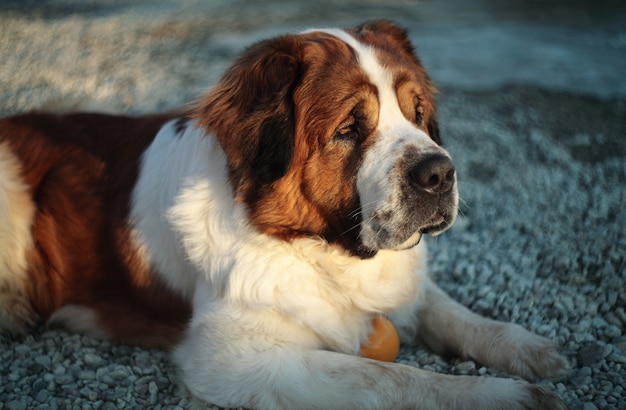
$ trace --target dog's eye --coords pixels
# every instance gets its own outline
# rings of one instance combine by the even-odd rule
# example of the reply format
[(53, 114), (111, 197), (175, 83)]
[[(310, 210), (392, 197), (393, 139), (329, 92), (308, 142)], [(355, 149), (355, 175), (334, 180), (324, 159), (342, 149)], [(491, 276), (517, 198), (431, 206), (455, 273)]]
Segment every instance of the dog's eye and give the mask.
[(420, 100), (418, 99), (416, 107), (415, 118), (415, 122), (420, 128), (423, 124), (424, 118), (424, 110), (423, 105), (422, 105)]
[(356, 123), (354, 116), (350, 116), (349, 118), (338, 127), (335, 133), (335, 139), (340, 140), (347, 140), (354, 141), (359, 139), (360, 135)]

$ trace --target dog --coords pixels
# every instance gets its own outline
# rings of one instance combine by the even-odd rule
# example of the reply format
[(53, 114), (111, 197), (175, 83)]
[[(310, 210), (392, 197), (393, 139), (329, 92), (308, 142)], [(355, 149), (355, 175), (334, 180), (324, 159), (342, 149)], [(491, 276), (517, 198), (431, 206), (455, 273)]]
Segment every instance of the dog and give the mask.
[(54, 114), (34, 112), (3, 119), (0, 125), (0, 325), (5, 332), (22, 334), (39, 321), (74, 332), (140, 345), (171, 348), (185, 387), (196, 397), (219, 406), (270, 409), (549, 409), (564, 408), (558, 396), (538, 386), (518, 379), (438, 374), (410, 366), (363, 357), (360, 353), (372, 331), (373, 317), (388, 317), (403, 343), (418, 339), (437, 353), (451, 354), (530, 379), (561, 377), (569, 367), (552, 342), (513, 324), (482, 318), (452, 300), (429, 279), (423, 234), (439, 235), (454, 223), (458, 207), (457, 175), (450, 155), (441, 145), (435, 107), (435, 90), (404, 29), (389, 21), (371, 21), (354, 28), (313, 30), (263, 40), (247, 49), (208, 93), (181, 112), (135, 117), (85, 113)]

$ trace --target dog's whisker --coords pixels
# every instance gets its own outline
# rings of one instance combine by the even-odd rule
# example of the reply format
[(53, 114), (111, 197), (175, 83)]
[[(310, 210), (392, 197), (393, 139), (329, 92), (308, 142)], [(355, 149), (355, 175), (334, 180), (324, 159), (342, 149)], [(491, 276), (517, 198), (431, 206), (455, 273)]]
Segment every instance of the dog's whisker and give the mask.
[[(373, 219), (373, 217), (371, 217), (366, 220), (367, 221), (362, 221), (359, 223), (355, 224), (351, 227), (344, 231), (340, 233), (340, 236), (343, 236), (355, 229), (360, 228), (362, 224), (367, 223)], [(358, 238), (359, 237), (360, 238), (361, 233), (359, 232)]]

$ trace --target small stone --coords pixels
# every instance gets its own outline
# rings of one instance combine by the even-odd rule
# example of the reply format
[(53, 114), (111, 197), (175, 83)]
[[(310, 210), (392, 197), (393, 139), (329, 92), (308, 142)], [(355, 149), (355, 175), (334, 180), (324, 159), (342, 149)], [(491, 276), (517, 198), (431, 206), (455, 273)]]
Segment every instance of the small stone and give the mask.
[(57, 376), (56, 374), (54, 380), (56, 384), (63, 385), (71, 383), (74, 381), (74, 377), (70, 374), (58, 374)]
[(588, 366), (601, 360), (604, 349), (602, 346), (595, 342), (591, 342), (581, 347), (578, 353), (578, 361), (581, 366)]
[(152, 376), (145, 376), (138, 378), (135, 384), (138, 385), (145, 385), (149, 383), (153, 379)]
[(32, 391), (33, 391), (37, 392), (45, 387), (47, 383), (43, 380), (42, 379), (39, 379), (35, 380), (32, 386)]
[(589, 376), (576, 376), (571, 379), (572, 383), (585, 391), (587, 391), (588, 385), (592, 383), (593, 379)]
[(58, 352), (54, 352), (51, 359), (53, 364), (56, 365), (60, 364), (64, 359), (64, 355), (60, 352), (56, 351)]
[(39, 402), (42, 403), (46, 402), (50, 395), (49, 391), (46, 389), (41, 389), (35, 394), (34, 399)]
[(88, 370), (83, 370), (78, 373), (78, 378), (81, 380), (95, 380), (96, 378), (96, 374), (94, 371)]
[[(586, 304), (585, 309), (588, 314), (593, 315), (597, 314), (597, 313), (599, 309), (599, 305), (596, 303), (591, 301)], [(583, 321), (586, 321), (586, 319), (583, 319)]]
[(98, 397), (98, 396), (97, 392), (94, 391), (88, 387), (83, 387), (83, 388), (79, 390), (79, 393), (91, 401), (95, 401)]
[(594, 342), (594, 338), (595, 339), (593, 335), (587, 332), (578, 332), (573, 335), (573, 338), (576, 343), (589, 343)]
[(125, 370), (117, 369), (109, 373), (110, 377), (111, 377), (117, 381), (125, 379), (130, 375)]
[(620, 307), (618, 307), (614, 312), (615, 316), (621, 321), (623, 325), (626, 325), (626, 312), (624, 308)]
[(605, 398), (600, 398), (595, 401), (595, 404), (596, 402), (598, 408), (602, 409), (607, 408), (608, 404), (607, 400), (603, 399)]
[(6, 404), (6, 408), (9, 410), (24, 410), (27, 408), (27, 404), (25, 398), (20, 398), (22, 399), (10, 401)]
[(583, 410), (598, 410), (598, 409), (595, 404), (591, 403), (585, 403), (583, 406)]
[(616, 352), (612, 352), (606, 359), (609, 361), (625, 364), (626, 364), (626, 356), (623, 355)]
[(157, 384), (153, 381), (151, 382), (150, 382), (148, 386), (148, 390), (150, 394), (157, 394), (158, 390), (158, 388)]
[(106, 384), (107, 385), (112, 385), (115, 383), (113, 378), (111, 377), (107, 368), (101, 368), (97, 370), (96, 375), (96, 379), (101, 382)]
[(23, 345), (19, 345), (14, 348), (14, 351), (17, 356), (18, 357), (23, 358), (29, 356), (29, 355), (31, 351), (30, 347), (27, 345), (21, 344)]
[(571, 378), (571, 382), (575, 385), (581, 387), (579, 386), (584, 386), (589, 385), (592, 381), (592, 370), (589, 366), (585, 366), (578, 370), (575, 375)]
[(466, 361), (455, 365), (455, 369), (457, 373), (465, 375), (472, 374), (476, 374), (476, 364), (472, 361)]
[(40, 355), (40, 356), (35, 357), (34, 361), (38, 364), (40, 365), (47, 370), (51, 370), (52, 366), (51, 358), (48, 356), (44, 355)]
[(605, 314), (604, 319), (610, 324), (620, 327), (622, 326), (622, 322), (621, 321), (614, 312), (609, 312)]
[(88, 353), (84, 355), (83, 360), (86, 366), (95, 367), (100, 366), (102, 362), (102, 358), (94, 354)]
[(622, 336), (618, 338), (616, 338), (613, 342), (616, 349), (621, 351), (626, 352), (626, 337)]
[(591, 322), (591, 326), (594, 328), (603, 328), (607, 326), (608, 324), (606, 320), (604, 318), (600, 317), (594, 317)]
[(550, 331), (553, 330), (552, 326), (545, 324), (547, 325), (541, 325), (536, 329), (536, 333), (540, 335), (546, 336), (549, 335)]
[(604, 329), (604, 333), (606, 337), (610, 338), (614, 338), (622, 336), (622, 332), (619, 327), (618, 327), (614, 325), (609, 325)]
[(116, 405), (112, 402), (108, 401), (102, 404), (101, 410), (116, 410), (118, 409)]
[(572, 297), (568, 296), (563, 296), (560, 300), (560, 301), (565, 307), (567, 311), (574, 311), (575, 309), (575, 305), (573, 300)]

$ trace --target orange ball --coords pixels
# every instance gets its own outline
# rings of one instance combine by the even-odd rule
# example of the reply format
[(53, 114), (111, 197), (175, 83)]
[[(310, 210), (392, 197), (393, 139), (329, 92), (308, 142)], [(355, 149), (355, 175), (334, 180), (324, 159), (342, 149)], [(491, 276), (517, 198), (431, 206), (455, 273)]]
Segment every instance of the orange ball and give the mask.
[(400, 345), (398, 333), (392, 323), (387, 319), (381, 316), (377, 316), (372, 319), (373, 328), (368, 340), (360, 349), (361, 356), (368, 358), (383, 361), (394, 362), (398, 354)]

